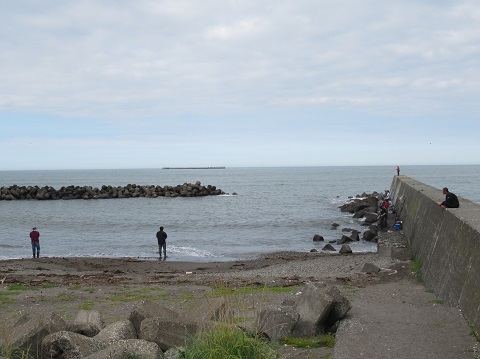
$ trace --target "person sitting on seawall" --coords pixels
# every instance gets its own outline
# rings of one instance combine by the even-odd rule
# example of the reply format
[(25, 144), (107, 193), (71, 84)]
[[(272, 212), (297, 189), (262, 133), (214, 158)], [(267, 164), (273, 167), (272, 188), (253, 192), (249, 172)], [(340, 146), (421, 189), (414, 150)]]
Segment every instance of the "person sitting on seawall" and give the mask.
[(457, 197), (454, 193), (449, 192), (448, 188), (444, 186), (443, 190), (443, 194), (446, 195), (445, 200), (439, 204), (442, 208), (459, 208), (459, 201)]

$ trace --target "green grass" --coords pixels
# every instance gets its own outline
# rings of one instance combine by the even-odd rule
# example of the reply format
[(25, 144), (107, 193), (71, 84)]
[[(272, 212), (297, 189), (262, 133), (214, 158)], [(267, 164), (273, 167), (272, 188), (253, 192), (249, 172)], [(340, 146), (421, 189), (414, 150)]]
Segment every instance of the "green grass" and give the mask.
[(311, 338), (303, 338), (289, 337), (281, 338), (280, 341), (281, 344), (289, 345), (298, 348), (315, 348), (324, 347), (333, 348), (335, 343), (335, 336), (328, 334), (324, 334)]
[(214, 329), (203, 333), (197, 338), (192, 339), (185, 347), (184, 359), (219, 359), (232, 358), (267, 359), (274, 359), (279, 358), (271, 346), (259, 339), (249, 336), (244, 332), (233, 326), (224, 325), (218, 326)]
[(290, 293), (294, 293), (298, 290), (298, 286), (292, 286), (284, 287), (276, 286), (272, 287), (264, 286), (254, 286), (234, 288), (223, 285), (218, 285), (213, 288), (211, 293), (211, 297), (215, 298), (224, 296), (229, 295), (236, 295), (243, 296), (253, 294), (262, 293), (266, 294), (269, 293), (273, 294)]
[(411, 264), (412, 266), (412, 270), (418, 282), (423, 282), (423, 279), (421, 273), (422, 263), (420, 259), (415, 257), (414, 259), (413, 257)]
[(27, 351), (23, 349), (13, 348), (9, 347), (8, 340), (9, 336), (7, 332), (7, 328), (6, 323), (3, 323), (1, 327), (1, 331), (0, 335), (2, 344), (0, 344), (0, 357), (8, 359), (33, 359), (32, 355), (30, 355)]
[(34, 291), (39, 289), (37, 288), (31, 287), (27, 287), (22, 285), (11, 285), (7, 287), (7, 290), (12, 291)]
[(439, 299), (434, 300), (430, 301), (431, 303), (440, 305), (444, 303), (444, 301)]
[(78, 309), (81, 310), (90, 310), (94, 308), (95, 304), (95, 303), (90, 301), (86, 301), (78, 306)]
[(190, 293), (181, 293), (179, 297), (180, 297), (180, 300), (190, 300), (194, 298), (195, 297), (194, 294)]
[(125, 357), (124, 359), (142, 359), (142, 356), (139, 354), (132, 353), (128, 353)]
[(43, 287), (41, 288), (47, 289), (51, 288), (55, 288), (58, 286), (51, 284), (46, 284), (41, 286)]
[[(128, 288), (123, 288), (125, 289), (120, 290), (107, 299), (114, 302), (128, 302), (144, 300), (148, 299), (153, 300), (158, 300), (167, 298), (171, 294), (163, 292), (163, 288), (145, 288), (133, 290), (129, 290)], [(157, 292), (162, 291), (161, 294)]]
[(60, 293), (57, 295), (57, 299), (61, 302), (66, 302), (75, 301), (76, 299), (76, 297), (71, 295), (67, 295), (66, 293)]
[[(478, 341), (480, 342), (480, 333), (477, 333), (473, 326), (471, 325), (470, 324), (469, 335), (474, 336), (477, 340)], [(479, 356), (480, 358), (480, 354), (479, 352)]]
[(0, 345), (0, 357), (3, 357), (7, 359), (33, 359), (33, 356), (21, 349), (10, 349)]
[(14, 299), (10, 297), (18, 294), (18, 292), (10, 291), (12, 292), (0, 292), (0, 304), (10, 304), (14, 302)]

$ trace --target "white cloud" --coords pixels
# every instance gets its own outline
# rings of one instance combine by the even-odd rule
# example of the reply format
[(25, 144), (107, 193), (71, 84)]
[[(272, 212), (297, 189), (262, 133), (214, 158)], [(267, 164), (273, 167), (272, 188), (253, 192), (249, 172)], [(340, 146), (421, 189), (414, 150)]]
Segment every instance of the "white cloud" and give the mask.
[[(435, 120), (453, 118), (457, 133), (468, 136), (473, 132), (471, 123), (480, 115), (478, 100), (480, 93), (480, 3), (468, 0), (431, 2), (406, 1), (393, 3), (376, 0), (361, 2), (350, 0), (316, 2), (312, 0), (287, 1), (185, 0), (96, 1), (82, 0), (74, 2), (4, 2), (0, 4), (0, 44), (0, 120), (2, 125), (12, 118), (20, 117), (19, 125), (50, 117), (86, 124), (95, 132), (95, 123), (114, 123), (130, 131), (138, 146), (138, 152), (149, 152), (141, 143), (147, 131), (168, 134), (178, 142), (182, 132), (186, 144), (197, 141), (199, 128), (207, 140), (198, 145), (210, 149), (208, 141), (218, 142), (221, 137), (249, 138), (253, 153), (274, 140), (256, 135), (274, 133), (287, 146), (294, 141), (287, 136), (294, 130), (300, 140), (294, 143), (299, 152), (311, 153), (312, 131), (325, 131), (325, 123), (331, 121), (326, 137), (354, 126), (360, 117), (365, 125), (387, 121), (393, 117), (412, 122), (412, 126), (425, 122), (436, 128)], [(120, 152), (123, 144), (117, 137), (112, 144), (106, 136), (104, 141)], [(0, 140), (16, 132), (3, 130)], [(321, 122), (322, 128), (309, 128), (312, 122)], [(87, 148), (89, 137), (88, 131), (82, 131)], [(233, 143), (226, 141), (223, 145), (226, 151)], [(63, 144), (47, 138), (59, 148)], [(82, 145), (70, 147), (78, 152)], [(11, 150), (20, 145), (11, 142)], [(284, 152), (278, 144), (277, 152)]]
[(243, 19), (229, 26), (225, 25), (210, 27), (212, 28), (207, 29), (206, 34), (206, 38), (225, 40), (232, 39), (249, 36), (249, 37), (254, 36), (261, 32), (268, 26), (268, 22), (263, 19), (259, 18), (249, 18), (247, 19)]

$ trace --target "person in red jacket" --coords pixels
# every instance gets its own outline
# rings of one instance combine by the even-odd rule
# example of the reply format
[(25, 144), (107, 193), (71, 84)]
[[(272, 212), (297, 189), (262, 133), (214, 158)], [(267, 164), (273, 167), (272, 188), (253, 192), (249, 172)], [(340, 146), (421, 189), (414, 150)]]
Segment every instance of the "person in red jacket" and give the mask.
[(31, 245), (32, 243), (33, 258), (39, 258), (40, 252), (40, 243), (39, 241), (40, 233), (38, 232), (36, 227), (33, 227), (31, 232), (30, 233)]

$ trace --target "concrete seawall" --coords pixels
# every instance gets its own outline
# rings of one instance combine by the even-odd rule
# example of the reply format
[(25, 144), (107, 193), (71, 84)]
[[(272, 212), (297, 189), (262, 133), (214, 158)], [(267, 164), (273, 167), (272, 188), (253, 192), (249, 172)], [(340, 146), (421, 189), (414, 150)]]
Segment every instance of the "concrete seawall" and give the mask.
[[(441, 190), (404, 176), (394, 176), (391, 189), (392, 201), (403, 224), (404, 231), (414, 256), (422, 262), (421, 274), (427, 288), (431, 288), (438, 297), (450, 305), (457, 306), (461, 309), (464, 316), (477, 333), (480, 333), (480, 205), (459, 197), (460, 209), (444, 209), (439, 206), (439, 202), (444, 201), (444, 196)], [(454, 193), (455, 188), (448, 188)]]

